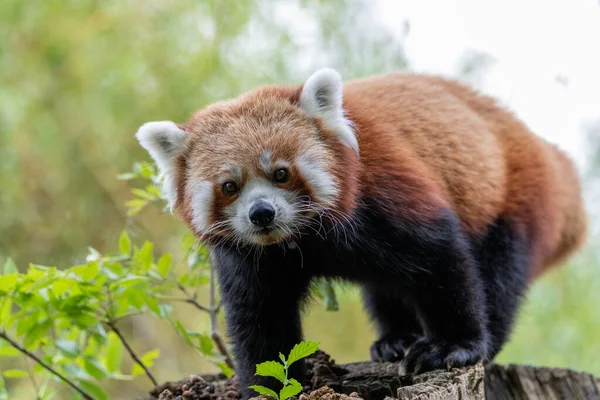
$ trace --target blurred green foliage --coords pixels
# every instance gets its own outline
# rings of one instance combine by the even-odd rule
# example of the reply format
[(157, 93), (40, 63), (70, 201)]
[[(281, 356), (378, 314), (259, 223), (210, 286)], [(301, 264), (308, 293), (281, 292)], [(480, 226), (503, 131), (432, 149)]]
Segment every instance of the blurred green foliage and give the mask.
[[(348, 78), (406, 68), (402, 45), (377, 23), (369, 0), (325, 0), (270, 1), (264, 0), (140, 1), (51, 0), (31, 3), (14, 0), (3, 0), (0, 9), (0, 265), (11, 255), (20, 267), (32, 262), (47, 265), (74, 265), (85, 262), (86, 248), (91, 245), (103, 254), (116, 247), (118, 232), (126, 227), (135, 242), (153, 241), (156, 253), (177, 252), (185, 227), (157, 207), (144, 209), (134, 220), (129, 216), (126, 201), (131, 199), (130, 184), (114, 177), (128, 170), (133, 161), (148, 159), (132, 135), (146, 120), (186, 120), (196, 109), (264, 83), (301, 83), (316, 67), (333, 66)], [(534, 286), (523, 309), (513, 339), (500, 356), (499, 361), (567, 366), (600, 374), (600, 362), (596, 356), (600, 350), (600, 319), (597, 314), (600, 278), (598, 255), (589, 251), (568, 266), (550, 273)], [(342, 291), (339, 313), (332, 315), (320, 307), (312, 308), (306, 318), (306, 337), (321, 341), (321, 347), (341, 362), (366, 359), (373, 334), (360, 305), (355, 288)], [(198, 354), (190, 353), (185, 340), (166, 325), (142, 316), (123, 324), (142, 355), (155, 348), (162, 350), (159, 363), (170, 367), (156, 370), (160, 381), (214, 368)], [(173, 308), (173, 317), (203, 332), (209, 325), (208, 318), (187, 304)], [(147, 381), (137, 379), (122, 385), (109, 386), (109, 393), (122, 397), (138, 395), (148, 389)], [(14, 399), (31, 398), (29, 386), (12, 380)], [(198, 301), (206, 300), (209, 292), (201, 290)]]
[[(159, 383), (150, 370), (161, 351), (155, 348), (142, 354), (137, 352), (121, 329), (123, 322), (144, 313), (160, 320), (167, 320), (189, 346), (196, 350), (229, 377), (233, 373), (227, 348), (219, 331), (219, 306), (207, 249), (185, 235), (182, 245), (183, 260), (175, 263), (171, 254), (166, 253), (155, 259), (153, 244), (147, 241), (140, 247), (133, 244), (127, 233), (123, 232), (119, 237), (118, 250), (104, 255), (90, 247), (85, 263), (61, 269), (31, 264), (25, 273), (20, 273), (12, 259), (7, 259), (0, 275), (0, 363), (12, 366), (0, 371), (0, 400), (12, 398), (5, 380), (28, 378), (37, 400), (48, 400), (54, 398), (62, 388), (54, 382), (70, 385), (78, 399), (101, 400), (111, 398), (105, 389), (108, 381), (129, 380), (144, 373), (155, 387)], [(172, 318), (173, 303), (185, 302), (214, 317), (209, 333), (190, 330), (181, 320)], [(209, 305), (201, 305), (198, 301), (198, 292), (208, 286), (210, 295)], [(122, 369), (125, 352), (132, 362), (131, 370), (127, 373)], [(8, 364), (13, 358), (23, 358), (22, 362)]]

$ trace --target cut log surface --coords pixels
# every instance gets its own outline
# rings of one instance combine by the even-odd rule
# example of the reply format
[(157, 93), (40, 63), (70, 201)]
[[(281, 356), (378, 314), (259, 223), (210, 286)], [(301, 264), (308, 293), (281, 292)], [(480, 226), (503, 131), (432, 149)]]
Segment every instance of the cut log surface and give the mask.
[(523, 399), (540, 400), (557, 400), (568, 399), (585, 400), (600, 399), (600, 380), (592, 375), (567, 369), (535, 367), (516, 365), (503, 366), (499, 365), (489, 365), (486, 369), (485, 383), (486, 389), (486, 399), (495, 400)]
[[(350, 364), (338, 365), (331, 363), (330, 368), (315, 362), (310, 383), (305, 386), (305, 395), (301, 395), (300, 400), (344, 400), (353, 399), (376, 400), (484, 400), (600, 400), (600, 379), (586, 373), (566, 369), (511, 365), (506, 366), (493, 364), (484, 367), (480, 365), (445, 371), (435, 371), (417, 375), (400, 375), (399, 364), (389, 363), (360, 362)], [(226, 380), (216, 374), (205, 376), (194, 376), (180, 382), (167, 383), (153, 390), (151, 397), (144, 400), (156, 399), (166, 390), (170, 390), (169, 396), (163, 395), (162, 399), (207, 400), (234, 400), (240, 398), (235, 381)], [(261, 400), (268, 398), (260, 396)]]

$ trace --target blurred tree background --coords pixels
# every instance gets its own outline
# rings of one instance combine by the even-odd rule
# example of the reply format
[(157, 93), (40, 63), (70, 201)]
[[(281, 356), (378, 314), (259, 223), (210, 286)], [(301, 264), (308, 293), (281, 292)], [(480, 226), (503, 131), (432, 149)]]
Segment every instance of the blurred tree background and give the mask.
[[(114, 248), (120, 231), (125, 228), (138, 240), (152, 239), (158, 250), (177, 252), (185, 226), (158, 209), (148, 209), (134, 219), (128, 217), (124, 202), (131, 197), (129, 183), (117, 180), (116, 175), (129, 170), (134, 161), (148, 159), (132, 135), (145, 121), (166, 119), (183, 121), (199, 108), (261, 84), (276, 83), (299, 83), (318, 67), (333, 66), (347, 78), (408, 68), (400, 42), (376, 22), (369, 0), (295, 0), (272, 2), (264, 0), (142, 1), (49, 0), (30, 3), (14, 0), (0, 2), (0, 264), (10, 255), (22, 269), (30, 262), (46, 265), (71, 265), (84, 259), (88, 245), (101, 250)], [(551, 272), (533, 287), (521, 315), (514, 337), (498, 361), (570, 367), (600, 374), (600, 318), (595, 305), (600, 304), (598, 254), (589, 248), (567, 267)], [(306, 338), (317, 341), (341, 363), (365, 359), (374, 336), (354, 288), (342, 288), (340, 297), (341, 311), (330, 315), (320, 306), (312, 307), (306, 318)], [(188, 351), (186, 345), (166, 324), (139, 317), (128, 328), (139, 349), (159, 346), (162, 356), (155, 373), (162, 381), (213, 368), (198, 355)], [(139, 394), (149, 388), (143, 377), (132, 383), (122, 383), (112, 388), (115, 397)], [(200, 329), (208, 321), (184, 304), (175, 311)], [(585, 174), (589, 181), (600, 175), (600, 161)], [(473, 64), (464, 67), (466, 80), (473, 74)], [(29, 397), (26, 387), (16, 395)], [(471, 63), (480, 58), (468, 57)]]

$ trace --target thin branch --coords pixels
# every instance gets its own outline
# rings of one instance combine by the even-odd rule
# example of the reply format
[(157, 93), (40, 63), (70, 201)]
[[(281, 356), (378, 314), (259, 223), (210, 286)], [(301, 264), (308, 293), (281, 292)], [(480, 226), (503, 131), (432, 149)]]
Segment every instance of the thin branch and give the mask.
[(201, 311), (209, 313), (211, 310), (197, 302), (196, 297), (195, 295), (190, 295), (183, 286), (178, 287), (189, 297), (185, 298), (169, 297), (157, 297), (158, 300), (176, 302), (183, 302), (188, 303), (193, 305)]
[(131, 347), (120, 331), (113, 322), (109, 321), (107, 324), (117, 335), (134, 361), (143, 369), (145, 373), (155, 386), (159, 386), (157, 381), (149, 370)]
[(175, 301), (183, 301), (193, 305), (200, 310), (204, 312), (210, 313), (211, 309), (204, 306), (199, 303), (198, 302), (195, 296), (190, 294), (183, 285), (177, 283), (178, 288), (187, 296), (187, 298), (174, 300)]
[(95, 400), (91, 396), (73, 382), (57, 371), (34, 354), (25, 349), (12, 339), (4, 332), (0, 330), (0, 337), (8, 342), (12, 346), (22, 353), (36, 362), (49, 372), (57, 377), (70, 386), (87, 400)]
[(126, 314), (116, 318), (112, 318), (112, 323), (115, 324), (119, 321), (123, 319), (143, 314), (143, 312), (131, 312), (133, 313)]
[[(152, 374), (129, 344), (121, 332), (116, 326), (116, 321), (119, 319), (114, 319), (112, 316), (113, 303), (110, 289), (107, 287), (108, 308), (107, 315), (109, 320), (105, 322), (119, 338), (122, 343), (134, 361), (143, 369), (145, 373), (154, 385), (155, 386), (159, 386), (157, 381)], [(136, 313), (134, 313), (127, 315), (132, 315)], [(124, 316), (120, 317), (123, 318)]]
[(211, 313), (212, 310), (211, 309), (201, 305), (202, 304), (199, 304), (195, 298), (192, 298), (184, 300), (188, 303), (193, 305), (200, 310), (206, 312)]
[(209, 310), (210, 316), (211, 336), (219, 351), (225, 358), (225, 363), (229, 368), (234, 369), (234, 366), (230, 355), (218, 329), (218, 315), (220, 304), (216, 304), (216, 285), (215, 280), (216, 280), (213, 263), (211, 261), (210, 266), (210, 306)]

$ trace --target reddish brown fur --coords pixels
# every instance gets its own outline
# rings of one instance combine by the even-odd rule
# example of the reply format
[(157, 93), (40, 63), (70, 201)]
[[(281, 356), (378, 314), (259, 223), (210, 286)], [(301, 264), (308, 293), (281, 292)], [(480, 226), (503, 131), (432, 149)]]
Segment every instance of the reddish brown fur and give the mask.
[[(529, 131), (526, 126), (492, 99), (456, 82), (440, 78), (408, 74), (391, 74), (347, 82), (344, 88), (344, 106), (350, 119), (355, 123), (360, 149), (360, 158), (347, 146), (340, 143), (335, 132), (325, 129), (321, 121), (307, 117), (297, 106), (301, 88), (265, 87), (257, 89), (230, 102), (216, 104), (198, 113), (183, 128), (193, 136), (189, 169), (193, 175), (210, 176), (227, 159), (246, 165), (256, 162), (258, 153), (266, 146), (272, 149), (275, 157), (291, 158), (322, 140), (328, 148), (326, 163), (341, 191), (337, 206), (342, 212), (351, 213), (362, 192), (378, 198), (382, 206), (390, 210), (403, 210), (402, 214), (418, 220), (432, 216), (445, 207), (452, 207), (459, 216), (467, 233), (482, 234), (498, 216), (507, 217), (531, 239), (534, 256), (534, 274), (538, 275), (547, 267), (563, 260), (583, 243), (586, 233), (586, 218), (580, 194), (579, 180), (574, 166), (560, 150)], [(189, 223), (191, 216), (188, 196), (183, 195), (188, 175), (180, 174), (178, 202), (174, 206)], [(296, 187), (310, 193), (304, 182), (295, 181)], [(220, 135), (228, 135), (228, 142), (219, 141)], [(189, 171), (182, 160), (179, 171)], [(215, 196), (220, 199), (219, 189), (215, 187)], [(217, 201), (217, 209), (223, 205), (222, 199)]]

